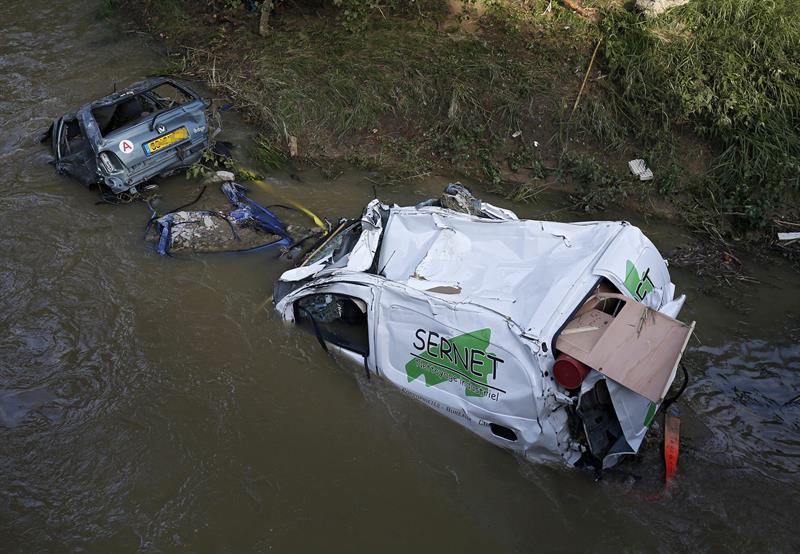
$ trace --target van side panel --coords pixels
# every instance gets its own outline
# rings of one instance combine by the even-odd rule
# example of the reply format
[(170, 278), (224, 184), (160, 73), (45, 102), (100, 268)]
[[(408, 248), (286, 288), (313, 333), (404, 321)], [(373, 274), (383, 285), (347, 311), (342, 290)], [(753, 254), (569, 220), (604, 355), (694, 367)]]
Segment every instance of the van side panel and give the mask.
[(568, 440), (566, 429), (556, 429), (547, 421), (542, 422), (543, 398), (536, 396), (526, 366), (537, 364), (504, 319), (493, 313), (475, 306), (460, 305), (457, 310), (446, 304), (438, 305), (426, 298), (390, 287), (383, 287), (380, 297), (375, 334), (376, 357), (382, 375), (405, 393), (440, 412), (494, 443), (524, 453), (536, 449), (538, 458), (557, 460), (558, 442)]

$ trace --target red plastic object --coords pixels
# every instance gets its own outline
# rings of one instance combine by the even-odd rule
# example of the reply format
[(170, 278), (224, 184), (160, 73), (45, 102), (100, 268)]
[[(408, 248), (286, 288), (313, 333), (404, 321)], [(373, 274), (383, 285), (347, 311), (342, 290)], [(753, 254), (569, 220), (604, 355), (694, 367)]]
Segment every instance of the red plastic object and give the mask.
[(556, 359), (553, 371), (556, 381), (567, 389), (575, 389), (579, 387), (591, 369), (588, 366), (566, 354), (561, 353)]
[(665, 468), (665, 485), (669, 487), (676, 474), (679, 454), (680, 432), (680, 418), (677, 410), (669, 409), (665, 415), (664, 428), (664, 446)]

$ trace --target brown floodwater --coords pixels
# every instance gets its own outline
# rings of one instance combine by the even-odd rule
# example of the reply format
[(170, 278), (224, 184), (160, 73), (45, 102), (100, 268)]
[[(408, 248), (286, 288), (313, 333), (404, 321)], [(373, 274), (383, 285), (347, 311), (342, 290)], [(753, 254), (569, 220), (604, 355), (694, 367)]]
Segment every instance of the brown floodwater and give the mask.
[[(657, 424), (639, 457), (597, 483), (581, 471), (531, 464), (491, 445), (382, 384), (335, 364), (309, 336), (282, 323), (273, 311), (259, 309), (285, 265), (268, 253), (159, 257), (142, 237), (149, 210), (141, 202), (122, 206), (97, 205), (98, 195), (55, 173), (35, 135), (61, 113), (165, 68), (165, 55), (139, 34), (124, 32), (95, 17), (100, 0), (5, 0), (0, 7), (0, 241), (0, 552), (77, 551), (114, 552), (407, 551), (799, 551), (800, 402), (789, 402), (800, 393), (800, 278), (781, 258), (741, 253), (746, 272), (761, 283), (724, 285), (673, 267), (672, 279), (689, 298), (681, 319), (697, 319), (697, 335), (685, 357), (693, 379), (682, 400), (682, 444), (677, 483), (669, 495), (660, 495), (662, 474)], [(269, 174), (275, 186), (326, 217), (355, 216), (372, 197), (374, 176), (349, 169), (332, 181), (313, 168), (288, 168)], [(525, 207), (512, 206), (475, 185), (478, 195), (528, 217), (588, 218), (569, 210), (568, 198), (552, 193)], [(601, 217), (633, 219), (665, 253), (691, 239), (685, 230), (612, 210)], [(439, 192), (448, 179), (434, 177), (376, 190), (384, 201), (415, 202)], [(162, 181), (159, 207), (173, 207), (194, 197), (200, 185), (179, 176)], [(244, 146), (237, 154), (246, 162), (252, 129), (228, 111), (224, 137)], [(264, 191), (253, 191), (257, 200), (271, 201)]]

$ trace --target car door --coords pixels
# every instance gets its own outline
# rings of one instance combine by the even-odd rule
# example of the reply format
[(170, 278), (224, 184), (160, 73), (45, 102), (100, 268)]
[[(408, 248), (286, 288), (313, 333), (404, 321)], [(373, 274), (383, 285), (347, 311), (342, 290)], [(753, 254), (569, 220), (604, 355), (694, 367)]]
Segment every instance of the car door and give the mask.
[(368, 286), (349, 284), (339, 284), (319, 289), (302, 296), (293, 302), (293, 316), (296, 324), (316, 337), (324, 349), (346, 360), (356, 366), (365, 367), (371, 371), (375, 371), (373, 339), (373, 294)]
[(60, 118), (54, 125), (54, 131), (52, 135), (52, 148), (55, 158), (56, 169), (61, 173), (69, 175), (77, 179), (87, 186), (94, 184), (97, 180), (96, 161), (93, 151), (87, 139), (81, 121), (74, 115), (70, 115)]

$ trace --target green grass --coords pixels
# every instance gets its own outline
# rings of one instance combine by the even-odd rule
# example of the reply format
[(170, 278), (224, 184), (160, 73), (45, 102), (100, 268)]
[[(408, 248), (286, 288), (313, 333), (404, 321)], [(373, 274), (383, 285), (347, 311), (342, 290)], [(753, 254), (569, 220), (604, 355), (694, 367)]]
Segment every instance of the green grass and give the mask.
[(601, 164), (592, 156), (577, 154), (567, 154), (564, 158), (562, 169), (568, 171), (576, 186), (576, 190), (572, 197), (576, 206), (586, 212), (591, 213), (603, 210), (613, 205), (619, 205), (631, 195), (635, 189), (634, 181), (630, 176), (619, 171), (611, 170)]
[(117, 5), (117, 0), (101, 0), (97, 8), (96, 13), (96, 17), (99, 19), (107, 19), (111, 17), (116, 13)]
[(677, 127), (686, 127), (713, 146), (717, 152), (710, 175), (694, 193), (717, 210), (732, 217), (742, 227), (766, 226), (797, 192), (800, 172), (800, 22), (797, 0), (694, 0), (688, 4), (649, 21), (623, 10), (611, 10), (602, 21), (605, 67), (614, 85), (615, 103), (625, 114), (614, 119), (629, 126), (638, 121), (638, 132), (667, 139)]
[[(800, 170), (800, 20), (794, 13), (795, 0), (696, 0), (652, 20), (622, 9), (618, 0), (583, 0), (582, 5), (598, 8), (599, 23), (576, 15), (556, 1), (546, 14), (547, 0), (485, 0), (480, 7), (469, 0), (460, 16), (448, 12), (442, 0), (369, 2), (354, 0), (279, 3), (269, 37), (257, 36), (257, 17), (240, 2), (225, 0), (108, 0), (108, 5), (124, 4), (173, 48), (175, 68), (208, 82), (219, 96), (227, 97), (259, 127), (258, 153), (267, 167), (284, 159), (287, 135), (297, 136), (301, 157), (352, 160), (362, 167), (383, 169), (388, 182), (400, 182), (437, 169), (470, 172), (516, 201), (533, 201), (552, 176), (572, 187), (579, 207), (591, 211), (626, 201), (641, 204), (642, 195), (660, 196), (676, 213), (714, 220), (714, 227), (734, 233), (766, 227), (776, 215), (788, 220), (797, 214), (798, 174)], [(626, 160), (644, 156), (657, 175), (647, 187), (633, 181), (625, 171)], [(602, 45), (577, 110), (571, 109), (598, 38)], [(691, 168), (684, 161), (695, 150), (709, 153)]]
[[(181, 53), (175, 65), (209, 82), (218, 92), (232, 98), (239, 109), (250, 115), (273, 148), (285, 148), (286, 135), (298, 136), (301, 157), (347, 157), (357, 148), (359, 159), (370, 158), (377, 165), (408, 166), (407, 175), (421, 172), (421, 157), (467, 169), (496, 183), (509, 137), (519, 129), (534, 137), (542, 124), (552, 126), (549, 119), (565, 88), (574, 94), (580, 84), (582, 34), (568, 35), (572, 49), (564, 55), (563, 23), (588, 27), (560, 8), (536, 36), (510, 32), (497, 15), (501, 7), (497, 2), (480, 35), (460, 32), (436, 10), (430, 17), (391, 15), (373, 18), (353, 32), (353, 26), (339, 21), (333, 16), (297, 15), (275, 19), (274, 32), (266, 39), (255, 34), (254, 19), (242, 9), (214, 19), (211, 8), (200, 10), (180, 0), (134, 4), (154, 31), (168, 34), (167, 40)], [(550, 137), (537, 135), (543, 144)]]

